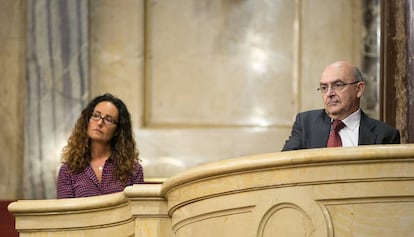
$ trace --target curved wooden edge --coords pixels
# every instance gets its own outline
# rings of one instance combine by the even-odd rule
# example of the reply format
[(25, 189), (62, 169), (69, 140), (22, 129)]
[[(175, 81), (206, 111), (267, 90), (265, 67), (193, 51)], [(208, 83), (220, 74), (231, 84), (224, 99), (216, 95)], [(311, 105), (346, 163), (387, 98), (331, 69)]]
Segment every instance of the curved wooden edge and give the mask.
[(39, 213), (49, 212), (80, 211), (84, 212), (90, 210), (105, 208), (112, 206), (117, 206), (124, 203), (128, 202), (128, 199), (122, 191), (117, 193), (104, 195), (91, 197), (79, 198), (58, 199), (38, 200), (20, 200), (13, 202), (8, 205), (8, 210), (15, 215), (17, 215), (20, 213), (26, 213), (30, 212)]
[(262, 154), (251, 156), (228, 159), (210, 163), (198, 166), (183, 172), (166, 180), (162, 185), (161, 191), (160, 195), (165, 197), (171, 190), (178, 186), (198, 180), (249, 170), (253, 170), (288, 166), (305, 164), (320, 163), (338, 163), (348, 161), (356, 161), (361, 162), (373, 160), (414, 158), (414, 144), (397, 144), (395, 145), (369, 145), (354, 147), (330, 148), (311, 149), (292, 151)]
[(192, 168), (167, 179), (161, 184), (141, 184), (127, 187), (123, 192), (92, 197), (64, 199), (34, 200), (20, 200), (13, 202), (8, 205), (8, 209), (12, 214), (27, 213), (63, 212), (68, 211), (78, 211), (82, 212), (102, 208), (107, 208), (113, 206), (117, 206), (127, 202), (131, 199), (165, 198), (168, 193), (173, 189), (181, 185), (195, 181), (250, 170), (257, 170), (269, 168), (285, 167), (295, 165), (319, 163), (338, 163), (348, 161), (368, 162), (375, 160), (412, 159), (414, 156), (414, 144), (400, 144), (398, 145), (371, 145), (355, 147), (310, 149), (285, 152), (280, 152), (228, 159), (209, 163)]
[(126, 187), (124, 190), (125, 195), (129, 198), (132, 199), (142, 198), (157, 197), (161, 197), (161, 184), (137, 184), (135, 185)]

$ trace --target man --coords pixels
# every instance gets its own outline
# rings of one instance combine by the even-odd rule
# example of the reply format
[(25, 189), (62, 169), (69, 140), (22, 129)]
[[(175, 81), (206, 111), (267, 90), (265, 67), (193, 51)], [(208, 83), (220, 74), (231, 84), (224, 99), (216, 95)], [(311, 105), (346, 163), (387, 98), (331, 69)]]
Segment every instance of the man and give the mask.
[[(331, 64), (326, 67), (321, 75), (319, 91), (322, 95), (324, 105), (324, 109), (303, 112), (298, 114), (292, 128), (291, 134), (283, 147), (282, 151), (313, 148), (319, 148), (326, 147), (331, 144), (337, 144), (331, 146), (353, 146), (375, 144), (400, 144), (400, 134), (398, 130), (380, 121), (368, 117), (360, 108), (360, 100), (366, 87), (360, 70), (349, 62), (339, 61)], [(331, 124), (338, 124), (343, 125), (338, 129), (331, 129)], [(340, 135), (334, 139), (335, 133)]]

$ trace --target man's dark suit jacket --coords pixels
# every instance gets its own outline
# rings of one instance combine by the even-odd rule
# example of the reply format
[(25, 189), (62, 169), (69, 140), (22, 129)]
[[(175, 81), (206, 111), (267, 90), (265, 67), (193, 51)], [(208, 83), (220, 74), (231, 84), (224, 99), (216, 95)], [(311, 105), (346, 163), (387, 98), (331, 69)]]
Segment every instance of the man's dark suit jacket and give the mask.
[[(330, 125), (331, 121), (330, 117), (326, 114), (324, 109), (319, 110), (315, 110), (303, 112), (298, 114), (292, 128), (291, 134), (283, 147), (282, 151), (315, 148), (321, 148), (326, 147), (327, 142), (330, 130)], [(387, 124), (377, 120), (369, 118), (366, 114), (361, 111), (361, 116), (359, 132), (359, 138), (358, 145), (385, 144), (400, 144), (400, 134), (398, 130), (392, 127)]]

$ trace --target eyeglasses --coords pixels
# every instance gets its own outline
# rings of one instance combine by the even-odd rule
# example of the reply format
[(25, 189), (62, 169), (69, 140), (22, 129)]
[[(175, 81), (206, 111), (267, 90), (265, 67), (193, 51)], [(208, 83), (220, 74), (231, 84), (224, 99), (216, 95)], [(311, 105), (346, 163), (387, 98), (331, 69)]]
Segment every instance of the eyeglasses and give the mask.
[[(341, 91), (343, 90), (345, 86), (355, 84), (361, 81), (355, 81), (350, 83), (346, 83), (339, 81), (338, 82), (334, 82), (331, 86), (331, 90), (336, 92)], [(329, 89), (329, 86), (325, 84), (322, 85), (321, 84), (319, 88), (316, 89), (322, 94), (327, 94)]]
[(104, 124), (109, 125), (114, 125), (118, 123), (118, 122), (113, 119), (112, 117), (108, 116), (103, 116), (99, 113), (93, 113), (90, 118), (91, 119), (95, 121), (100, 121), (98, 120), (102, 119)]

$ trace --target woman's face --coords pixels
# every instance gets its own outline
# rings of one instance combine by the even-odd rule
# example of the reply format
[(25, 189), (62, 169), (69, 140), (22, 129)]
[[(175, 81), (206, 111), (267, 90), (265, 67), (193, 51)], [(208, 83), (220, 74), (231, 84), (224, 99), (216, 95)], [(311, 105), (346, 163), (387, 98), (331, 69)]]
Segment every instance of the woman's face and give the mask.
[(118, 119), (119, 113), (117, 108), (111, 102), (107, 101), (99, 102), (95, 107), (91, 117), (90, 117), (88, 125), (88, 136), (91, 138), (92, 142), (96, 142), (105, 144), (110, 143), (111, 139), (112, 139), (117, 128)]

